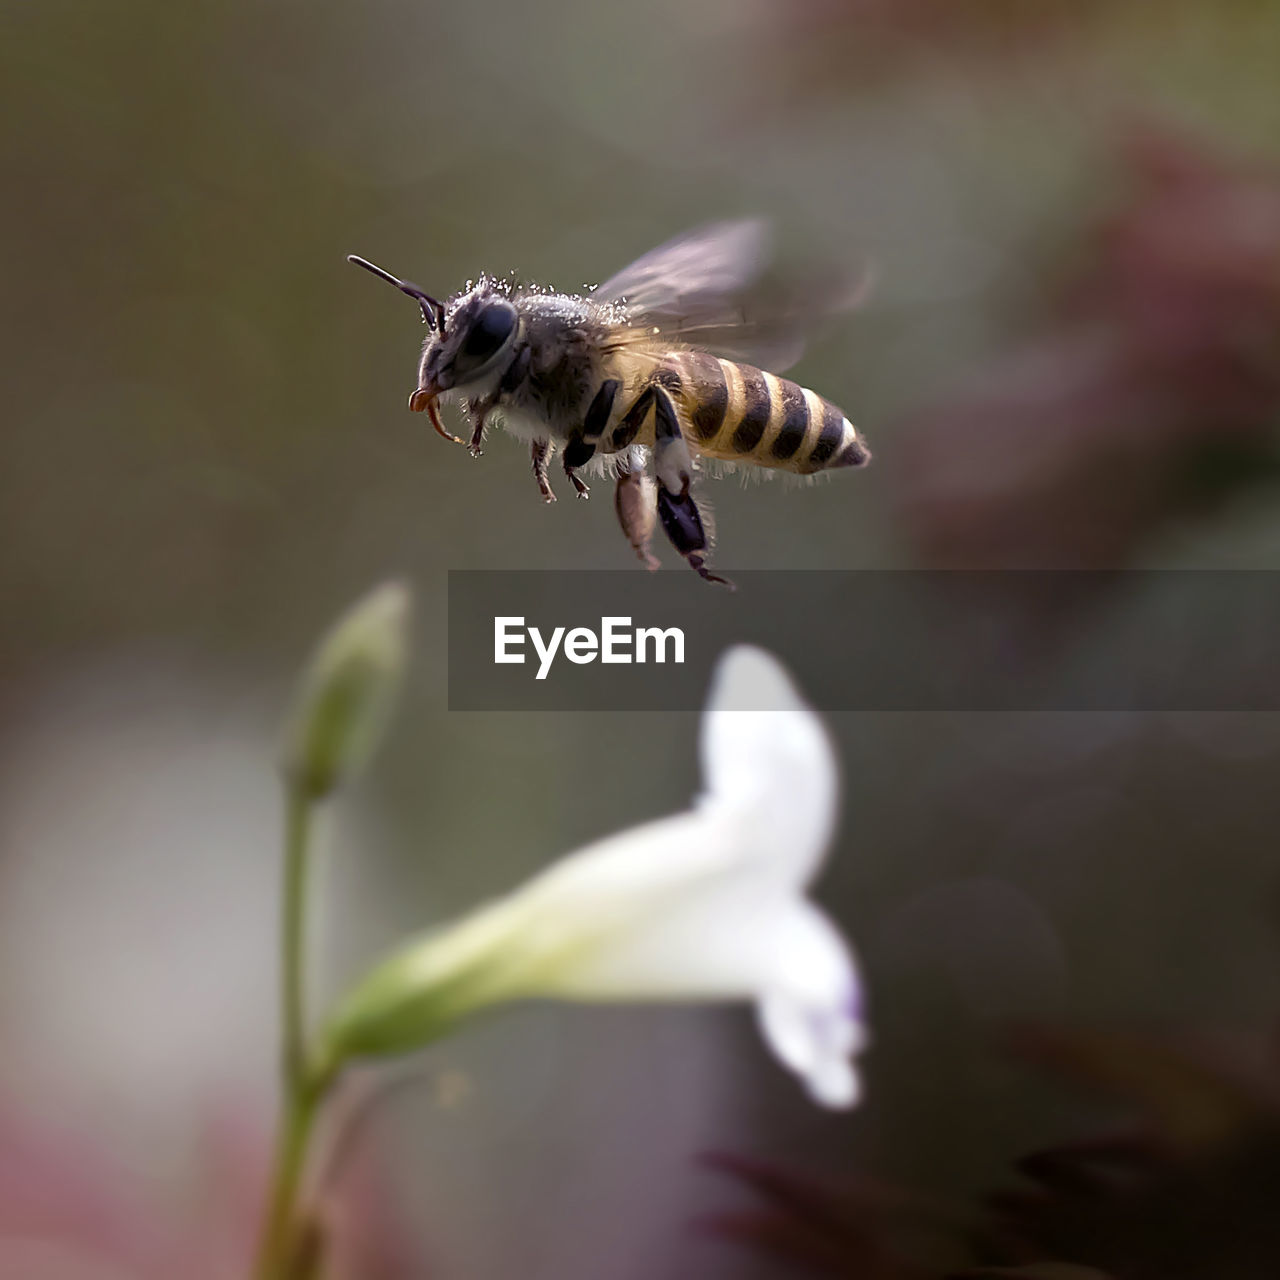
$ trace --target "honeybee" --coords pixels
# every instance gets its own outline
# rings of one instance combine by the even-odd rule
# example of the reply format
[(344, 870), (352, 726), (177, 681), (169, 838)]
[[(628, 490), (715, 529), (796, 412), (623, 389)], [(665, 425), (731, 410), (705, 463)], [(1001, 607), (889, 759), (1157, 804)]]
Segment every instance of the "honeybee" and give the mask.
[(663, 244), (583, 296), (523, 287), (486, 277), (444, 303), (358, 256), (348, 258), (418, 300), (428, 332), (409, 409), (426, 412), (439, 435), (462, 444), (442, 423), (438, 404), (448, 398), (461, 402), (472, 428), (467, 447), (480, 457), (486, 429), (495, 418), (511, 433), (531, 443), (532, 470), (544, 502), (554, 502), (548, 468), (558, 447), (566, 477), (582, 499), (589, 491), (579, 472), (590, 465), (616, 478), (616, 512), (631, 547), (650, 570), (659, 567), (650, 547), (657, 522), (675, 549), (703, 579), (733, 585), (707, 568), (707, 522), (693, 491), (696, 457), (808, 476), (836, 468), (863, 467), (872, 457), (864, 440), (840, 409), (821, 396), (758, 366), (786, 367), (799, 355), (798, 324), (819, 307), (804, 299), (753, 307), (748, 293), (760, 281), (765, 261), (765, 226), (756, 220), (713, 224)]

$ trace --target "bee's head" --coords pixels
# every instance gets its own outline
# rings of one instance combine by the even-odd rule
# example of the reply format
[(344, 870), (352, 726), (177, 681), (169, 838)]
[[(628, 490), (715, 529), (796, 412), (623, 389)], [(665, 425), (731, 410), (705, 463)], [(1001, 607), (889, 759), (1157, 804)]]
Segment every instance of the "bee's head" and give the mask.
[(418, 301), (430, 331), (424, 343), (418, 374), (418, 385), (408, 402), (411, 410), (429, 412), (434, 426), (443, 435), (448, 435), (439, 420), (435, 404), (442, 394), (455, 391), (471, 399), (491, 391), (510, 363), (518, 330), (518, 313), (511, 301), (492, 285), (485, 282), (460, 297), (449, 309), (416, 286), (401, 280), (353, 254), (348, 259), (384, 279)]
[(419, 371), (418, 384), (410, 408), (419, 408), (413, 401), (447, 392), (457, 392), (471, 399), (491, 391), (510, 363), (518, 330), (518, 313), (511, 301), (492, 285), (483, 283), (452, 303), (446, 318), (442, 315), (440, 325), (425, 341)]

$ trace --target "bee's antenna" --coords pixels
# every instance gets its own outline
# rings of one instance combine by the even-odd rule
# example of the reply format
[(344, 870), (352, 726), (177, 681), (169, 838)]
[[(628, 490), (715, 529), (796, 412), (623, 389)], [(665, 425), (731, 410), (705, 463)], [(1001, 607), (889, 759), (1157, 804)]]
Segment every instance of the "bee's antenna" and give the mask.
[(351, 254), (346, 257), (348, 261), (369, 271), (418, 301), (423, 313), (424, 321), (441, 333), (444, 333), (445, 309), (440, 302), (412, 283), (403, 281), (360, 256)]

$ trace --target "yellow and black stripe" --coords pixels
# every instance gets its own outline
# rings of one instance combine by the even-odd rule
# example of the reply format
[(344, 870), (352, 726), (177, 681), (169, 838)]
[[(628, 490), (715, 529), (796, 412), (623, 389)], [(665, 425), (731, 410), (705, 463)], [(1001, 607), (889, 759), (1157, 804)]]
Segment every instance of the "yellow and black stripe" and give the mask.
[(678, 352), (667, 358), (659, 377), (676, 398), (691, 429), (689, 444), (704, 456), (809, 475), (821, 470), (866, 465), (871, 455), (865, 443), (840, 409), (815, 393), (785, 379), (753, 367), (700, 352)]

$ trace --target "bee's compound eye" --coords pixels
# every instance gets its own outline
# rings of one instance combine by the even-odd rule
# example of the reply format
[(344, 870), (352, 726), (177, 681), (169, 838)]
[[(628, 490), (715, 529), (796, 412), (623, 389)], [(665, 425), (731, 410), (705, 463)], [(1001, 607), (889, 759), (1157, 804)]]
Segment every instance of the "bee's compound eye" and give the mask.
[(516, 324), (517, 316), (515, 308), (509, 302), (497, 301), (489, 304), (476, 316), (469, 327), (461, 348), (460, 354), (467, 363), (479, 363), (494, 355), (509, 338)]

